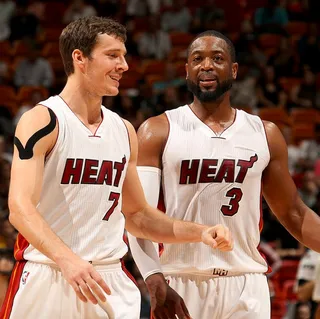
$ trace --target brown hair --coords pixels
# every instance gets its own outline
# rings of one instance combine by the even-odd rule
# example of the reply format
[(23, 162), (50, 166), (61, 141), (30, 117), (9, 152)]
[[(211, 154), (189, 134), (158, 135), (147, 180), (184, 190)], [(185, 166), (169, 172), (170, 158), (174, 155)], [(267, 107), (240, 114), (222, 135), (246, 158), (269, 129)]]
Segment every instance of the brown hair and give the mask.
[(74, 72), (74, 68), (72, 56), (72, 52), (76, 49), (79, 49), (86, 57), (90, 57), (92, 51), (97, 41), (97, 36), (100, 34), (107, 34), (119, 39), (124, 42), (126, 41), (126, 30), (123, 25), (109, 18), (98, 17), (96, 16), (90, 16), (92, 17), (81, 18), (72, 22), (65, 27), (62, 32), (59, 39), (59, 47), (65, 71), (68, 77)]

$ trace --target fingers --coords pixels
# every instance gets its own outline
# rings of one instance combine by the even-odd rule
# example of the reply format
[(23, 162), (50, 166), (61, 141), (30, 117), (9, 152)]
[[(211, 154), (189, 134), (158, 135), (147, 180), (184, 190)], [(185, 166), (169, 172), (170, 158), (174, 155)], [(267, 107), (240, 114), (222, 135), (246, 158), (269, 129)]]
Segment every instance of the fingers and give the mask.
[(207, 231), (202, 234), (202, 239), (203, 243), (204, 243), (209, 246), (215, 249), (216, 247), (217, 249), (217, 245), (218, 245), (216, 241), (213, 237), (211, 233), (212, 232)]
[(93, 294), (91, 290), (92, 289), (89, 289), (88, 283), (84, 281), (81, 281), (79, 284), (80, 289), (83, 294), (84, 294), (86, 298), (94, 304), (97, 304), (98, 302), (96, 298)]
[(80, 288), (77, 283), (73, 283), (72, 286), (78, 298), (82, 301), (86, 303), (87, 301), (87, 299), (83, 294), (80, 289)]
[(110, 289), (106, 283), (102, 278), (98, 272), (97, 271), (93, 271), (92, 273), (91, 271), (91, 276), (94, 280), (103, 290), (107, 295), (109, 295), (111, 294), (111, 290)]
[(179, 319), (189, 319), (191, 318), (185, 305), (184, 306), (184, 302), (182, 300), (181, 304), (177, 304), (176, 307), (175, 312)]
[(191, 319), (191, 317), (187, 308), (185, 304), (183, 298), (181, 301), (181, 306), (183, 310), (186, 315), (186, 319)]
[(233, 241), (232, 236), (230, 231), (227, 227), (219, 225), (219, 227), (217, 227), (215, 241), (216, 239), (217, 245), (217, 249), (224, 251), (229, 251), (233, 249)]

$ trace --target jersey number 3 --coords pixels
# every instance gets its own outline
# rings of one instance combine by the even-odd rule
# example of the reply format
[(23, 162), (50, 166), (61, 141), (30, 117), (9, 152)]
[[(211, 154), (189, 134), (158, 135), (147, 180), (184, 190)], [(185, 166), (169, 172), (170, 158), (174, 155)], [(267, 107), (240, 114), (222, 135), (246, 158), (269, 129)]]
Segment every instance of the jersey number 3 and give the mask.
[(105, 215), (103, 219), (104, 220), (108, 221), (110, 217), (114, 211), (118, 204), (119, 203), (120, 193), (112, 192), (110, 192), (109, 199), (109, 201), (113, 201), (112, 205), (109, 209)]
[(243, 194), (241, 189), (239, 188), (232, 188), (226, 193), (226, 197), (230, 198), (229, 204), (227, 205), (223, 205), (221, 208), (221, 212), (226, 216), (231, 216), (235, 215), (238, 211), (239, 207), (239, 202), (241, 201)]

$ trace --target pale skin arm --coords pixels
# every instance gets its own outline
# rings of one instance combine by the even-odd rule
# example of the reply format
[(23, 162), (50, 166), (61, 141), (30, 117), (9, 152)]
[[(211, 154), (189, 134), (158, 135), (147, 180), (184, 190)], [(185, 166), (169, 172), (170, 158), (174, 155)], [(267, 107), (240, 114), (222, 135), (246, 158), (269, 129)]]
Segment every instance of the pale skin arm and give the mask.
[[(130, 139), (131, 153), (127, 171), (123, 186), (123, 211), (126, 217), (126, 228), (130, 233), (139, 238), (149, 239), (156, 242), (169, 243), (203, 242), (211, 247), (216, 248), (218, 244), (214, 238), (216, 235), (216, 228), (191, 222), (183, 221), (171, 218), (157, 209), (150, 206), (146, 201), (136, 168), (138, 152), (138, 143), (137, 136), (133, 127), (129, 122), (125, 121), (128, 129)], [(228, 246), (228, 250), (232, 250), (231, 237), (224, 245)]]
[(319, 234), (320, 228), (320, 217), (303, 203), (288, 170), (288, 156), (287, 147), (283, 136), (277, 126), (270, 122), (264, 122), (270, 151), (270, 161), (263, 174), (262, 183), (263, 181), (263, 194), (270, 208), (287, 230), (300, 242), (307, 247), (315, 251), (320, 252), (320, 238)]
[[(36, 208), (36, 206), (39, 201), (42, 187), (45, 157), (54, 146), (58, 132), (58, 127), (56, 123), (54, 130), (41, 138), (36, 142), (33, 148), (33, 156), (28, 159), (21, 159), (19, 155), (20, 154), (16, 146), (14, 148), (9, 195), (9, 206), (10, 212), (9, 219), (12, 224), (27, 240), (30, 244), (57, 264), (60, 268), (65, 278), (74, 289), (78, 297), (85, 302), (89, 299), (93, 304), (98, 302), (88, 287), (90, 287), (99, 299), (105, 301), (105, 297), (98, 285), (108, 294), (110, 294), (110, 290), (91, 264), (83, 260), (78, 256), (55, 234)], [(49, 113), (47, 108), (42, 106), (37, 106), (32, 109), (23, 115), (18, 124), (15, 135), (24, 147), (32, 135), (48, 125), (50, 121)]]

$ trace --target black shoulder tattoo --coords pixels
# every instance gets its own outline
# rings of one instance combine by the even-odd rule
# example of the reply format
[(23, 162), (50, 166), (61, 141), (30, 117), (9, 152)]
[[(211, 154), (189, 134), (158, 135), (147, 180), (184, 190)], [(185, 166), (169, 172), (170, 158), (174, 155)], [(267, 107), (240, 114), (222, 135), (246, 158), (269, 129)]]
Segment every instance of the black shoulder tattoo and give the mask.
[(15, 135), (14, 139), (14, 143), (16, 146), (18, 150), (20, 159), (29, 159), (33, 157), (33, 148), (34, 146), (40, 139), (49, 134), (53, 131), (56, 125), (56, 116), (54, 112), (49, 108), (48, 109), (50, 116), (50, 121), (48, 125), (36, 132), (31, 136), (27, 142), (25, 147), (24, 148), (20, 140)]

